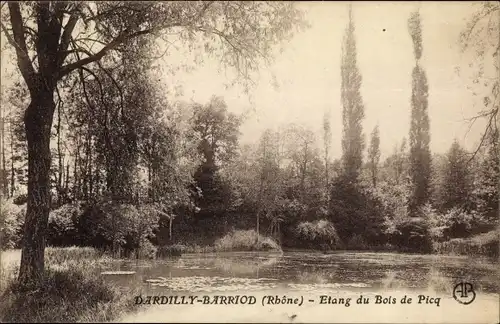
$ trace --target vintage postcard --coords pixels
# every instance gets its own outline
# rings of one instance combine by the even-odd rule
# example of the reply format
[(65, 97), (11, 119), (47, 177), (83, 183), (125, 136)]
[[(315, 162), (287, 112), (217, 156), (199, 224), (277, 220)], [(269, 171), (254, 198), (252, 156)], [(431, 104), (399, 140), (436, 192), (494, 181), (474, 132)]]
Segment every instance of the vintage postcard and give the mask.
[(500, 135), (499, 100), (500, 2), (430, 2), (156, 1), (1, 1), (0, 218), (0, 322), (327, 323), (499, 323), (499, 277)]

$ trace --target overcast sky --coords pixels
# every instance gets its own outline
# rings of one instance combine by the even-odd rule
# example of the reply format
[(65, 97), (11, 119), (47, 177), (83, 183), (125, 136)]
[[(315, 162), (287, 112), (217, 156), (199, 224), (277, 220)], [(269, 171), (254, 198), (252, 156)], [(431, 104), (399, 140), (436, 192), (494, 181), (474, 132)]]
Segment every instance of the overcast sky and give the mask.
[[(367, 140), (374, 126), (378, 123), (380, 127), (381, 147), (383, 157), (392, 152), (393, 147), (408, 135), (410, 120), (411, 73), (415, 64), (411, 39), (408, 33), (407, 22), (410, 12), (420, 7), (423, 29), (423, 55), (422, 64), (427, 73), (429, 88), (429, 113), (431, 125), (431, 148), (433, 152), (446, 152), (455, 137), (470, 150), (478, 141), (483, 125), (479, 122), (468, 132), (469, 124), (465, 119), (481, 110), (480, 102), (467, 87), (472, 83), (465, 72), (472, 58), (471, 53), (461, 54), (458, 42), (459, 34), (474, 11), (472, 3), (462, 2), (353, 2), (353, 17), (355, 21), (358, 65), (363, 78), (361, 92), (365, 106), (364, 132)], [(226, 74), (217, 72), (218, 62), (206, 58), (204, 66), (199, 66), (193, 73), (178, 72), (174, 75), (164, 75), (163, 81), (170, 87), (182, 86), (184, 92), (175, 99), (194, 100), (204, 104), (213, 95), (223, 96), (231, 111), (238, 113), (251, 112), (242, 129), (242, 142), (257, 141), (262, 131), (266, 128), (292, 122), (302, 123), (320, 133), (324, 111), (330, 111), (332, 132), (332, 158), (340, 157), (342, 126), (341, 122), (340, 81), (341, 44), (348, 17), (348, 2), (303, 2), (298, 5), (304, 10), (311, 27), (295, 36), (276, 59), (270, 70), (264, 70), (251, 94), (253, 101), (248, 98), (238, 86), (226, 90)], [(166, 65), (173, 66), (189, 58), (184, 48), (173, 50), (164, 59)], [(14, 67), (13, 61), (2, 60), (2, 72)], [(279, 88), (274, 88), (271, 84), (271, 72), (275, 75)], [(9, 85), (5, 78), (7, 74), (2, 73), (2, 86)], [(462, 68), (461, 76), (456, 71), (457, 67)]]
[[(242, 128), (242, 142), (256, 141), (263, 129), (283, 123), (294, 122), (303, 123), (320, 132), (323, 113), (328, 109), (331, 114), (332, 136), (332, 156), (339, 157), (341, 153), (341, 130), (340, 77), (341, 43), (348, 17), (348, 4), (335, 2), (304, 2), (299, 5), (306, 10), (310, 28), (294, 37), (271, 68), (279, 85), (279, 89), (272, 88), (270, 73), (264, 71), (254, 92), (254, 111)], [(390, 154), (395, 144), (408, 135), (410, 120), (411, 73), (415, 64), (412, 44), (407, 27), (407, 21), (411, 11), (415, 10), (419, 4), (415, 2), (397, 3), (353, 2), (353, 12), (358, 53), (358, 65), (363, 78), (361, 91), (365, 105), (364, 131), (367, 138), (374, 126), (379, 122), (382, 155)], [(478, 124), (468, 132), (469, 124), (463, 120), (479, 111), (478, 101), (467, 88), (472, 81), (456, 72), (457, 67), (466, 68), (471, 59), (470, 54), (461, 54), (458, 42), (459, 34), (474, 11), (470, 3), (456, 2), (442, 3), (423, 2), (420, 6), (423, 28), (423, 55), (422, 64), (427, 73), (429, 88), (429, 113), (431, 124), (431, 148), (433, 152), (446, 152), (455, 137), (469, 149), (478, 141), (482, 125)], [(224, 89), (225, 76), (217, 73), (217, 62), (208, 60), (192, 74), (179, 74), (168, 79), (169, 84), (183, 85), (183, 99), (205, 102), (214, 94), (224, 96), (231, 111), (241, 113), (251, 106), (240, 88)], [(176, 54), (167, 58), (171, 64)]]

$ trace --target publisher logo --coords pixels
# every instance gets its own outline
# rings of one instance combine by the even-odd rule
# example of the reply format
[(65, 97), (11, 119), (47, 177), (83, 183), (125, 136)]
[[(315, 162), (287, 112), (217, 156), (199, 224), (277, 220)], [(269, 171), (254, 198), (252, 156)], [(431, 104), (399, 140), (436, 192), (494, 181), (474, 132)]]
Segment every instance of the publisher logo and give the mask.
[(453, 294), (454, 299), (458, 302), (462, 304), (467, 305), (471, 303), (475, 300), (476, 296), (472, 283), (462, 282), (460, 283), (459, 283), (454, 287)]

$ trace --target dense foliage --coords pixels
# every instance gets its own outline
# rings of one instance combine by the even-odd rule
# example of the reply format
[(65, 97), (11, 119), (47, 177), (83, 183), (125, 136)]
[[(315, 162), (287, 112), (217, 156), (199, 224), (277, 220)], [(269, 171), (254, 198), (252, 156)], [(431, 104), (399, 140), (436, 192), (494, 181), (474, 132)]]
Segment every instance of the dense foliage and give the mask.
[[(173, 100), (168, 91), (158, 80), (161, 72), (151, 54), (157, 54), (156, 42), (149, 38), (132, 38), (101, 59), (83, 66), (59, 81), (51, 132), (50, 201), (46, 243), (55, 246), (90, 246), (122, 256), (149, 257), (190, 245), (212, 246), (218, 250), (248, 250), (290, 248), (331, 249), (390, 249), (411, 252), (456, 251), (461, 244), (492, 244), (498, 237), (492, 234), (497, 223), (498, 209), (499, 159), (498, 128), (489, 126), (477, 152), (468, 152), (455, 141), (446, 154), (431, 154), (427, 99), (429, 87), (420, 58), (422, 54), (422, 30), (418, 14), (411, 14), (409, 26), (416, 62), (412, 72), (411, 117), (408, 148), (405, 137), (395, 147), (393, 153), (381, 160), (379, 127), (374, 127), (366, 153), (363, 131), (364, 105), (360, 89), (362, 77), (358, 68), (354, 18), (351, 13), (342, 44), (341, 79), (342, 156), (336, 160), (328, 154), (332, 139), (329, 115), (325, 114), (322, 126), (323, 138), (318, 139), (314, 130), (299, 124), (284, 124), (264, 131), (255, 143), (240, 144), (239, 139), (243, 117), (235, 114), (223, 98), (215, 96), (206, 102), (182, 102)], [(264, 49), (268, 55), (272, 40), (288, 38), (300, 14), (287, 4), (241, 4), (240, 8), (223, 2), (206, 7), (199, 19), (208, 25), (217, 23), (222, 11), (227, 9), (232, 26), (224, 30), (239, 41), (247, 52), (241, 53), (234, 49), (213, 47), (208, 30), (195, 30), (208, 39), (206, 45), (207, 54), (221, 55), (224, 65), (235, 66), (246, 82), (257, 66), (252, 56)], [(22, 117), (29, 100), (29, 89), (21, 82), (15, 82), (6, 97), (5, 144), (3, 155), (2, 193), (9, 198), (2, 201), (0, 219), (3, 249), (20, 247), (27, 202), (27, 140)], [(143, 10), (160, 18), (166, 16), (162, 5), (148, 7), (138, 6), (130, 17), (109, 17), (101, 36), (107, 42), (129, 19), (143, 21), (134, 12)], [(259, 24), (248, 16), (248, 8), (265, 13), (263, 21), (274, 19), (273, 12), (284, 20), (274, 26), (271, 33), (262, 33), (268, 24)], [(200, 40), (188, 31), (199, 28), (183, 17), (185, 33), (179, 35), (182, 41), (193, 46)], [(171, 8), (183, 16), (203, 10), (200, 3), (178, 4)], [(112, 4), (102, 3), (97, 9), (104, 10)], [(252, 21), (246, 28), (241, 21)], [(215, 33), (212, 38), (225, 37)]]

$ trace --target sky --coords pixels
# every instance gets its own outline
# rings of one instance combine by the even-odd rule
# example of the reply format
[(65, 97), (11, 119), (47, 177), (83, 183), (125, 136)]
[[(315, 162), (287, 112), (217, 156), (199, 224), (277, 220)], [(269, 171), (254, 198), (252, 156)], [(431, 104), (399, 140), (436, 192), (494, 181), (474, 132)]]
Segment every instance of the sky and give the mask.
[[(377, 123), (380, 129), (382, 155), (386, 156), (392, 152), (395, 145), (408, 136), (410, 123), (411, 73), (415, 63), (412, 44), (407, 25), (409, 14), (420, 6), (423, 30), (423, 56), (421, 63), (426, 71), (429, 85), (429, 112), (431, 132), (431, 151), (441, 153), (446, 152), (455, 138), (468, 149), (473, 149), (477, 143), (484, 125), (477, 123), (470, 129), (466, 118), (473, 116), (482, 108), (477, 99), (468, 88), (472, 81), (463, 74), (457, 74), (456, 68), (466, 69), (473, 56), (461, 53), (458, 42), (459, 34), (474, 11), (470, 2), (353, 2), (353, 18), (356, 26), (357, 56), (359, 69), (363, 79), (361, 92), (365, 106), (364, 132), (368, 143), (370, 133)], [(264, 129), (291, 122), (303, 124), (320, 133), (324, 111), (330, 112), (332, 132), (332, 157), (341, 157), (341, 128), (340, 77), (341, 44), (348, 18), (348, 2), (304, 2), (299, 4), (300, 8), (306, 11), (306, 17), (311, 27), (299, 33), (286, 45), (283, 53), (276, 56), (274, 64), (267, 70), (262, 71), (257, 85), (251, 94), (252, 102), (239, 87), (225, 89), (226, 76), (217, 72), (217, 61), (207, 60), (191, 74), (179, 73), (165, 81), (170, 85), (181, 85), (183, 90), (179, 98), (205, 103), (213, 95), (223, 96), (228, 104), (229, 110), (238, 113), (251, 112), (243, 126), (241, 142), (256, 142)], [(275, 75), (279, 88), (274, 88), (271, 84), (271, 74)], [(167, 58), (170, 64), (176, 59), (174, 53)]]
[[(356, 26), (357, 60), (362, 79), (361, 93), (365, 108), (365, 118), (363, 124), (366, 141), (375, 125), (379, 124), (382, 156), (387, 156), (404, 137), (408, 137), (410, 121), (411, 74), (415, 64), (413, 47), (407, 26), (409, 14), (419, 7), (422, 20), (423, 34), (423, 56), (421, 63), (427, 74), (429, 86), (429, 112), (431, 132), (431, 151), (438, 153), (446, 152), (455, 138), (468, 149), (473, 149), (479, 140), (484, 123), (478, 122), (469, 130), (470, 123), (466, 120), (482, 109), (481, 102), (468, 87), (472, 83), (467, 73), (468, 65), (473, 59), (472, 53), (461, 53), (458, 42), (459, 34), (474, 11), (473, 5), (468, 2), (353, 2), (353, 18)], [(241, 143), (257, 142), (263, 130), (290, 123), (299, 123), (321, 134), (322, 120), (325, 112), (329, 112), (332, 132), (331, 155), (335, 159), (341, 156), (341, 137), (342, 131), (340, 93), (340, 69), (342, 40), (348, 20), (348, 2), (299, 2), (298, 6), (305, 11), (310, 28), (296, 34), (290, 42), (283, 44), (285, 51), (276, 54), (274, 64), (262, 70), (249, 96), (245, 95), (241, 86), (226, 87), (231, 71), (218, 72), (218, 61), (205, 57), (204, 63), (191, 72), (178, 71), (174, 74), (164, 74), (161, 81), (170, 89), (183, 89), (172, 99), (205, 103), (214, 95), (223, 96), (230, 111), (240, 114), (247, 113), (247, 118), (241, 129)], [(173, 48), (161, 63), (167, 70), (190, 59), (185, 48)], [(5, 71), (15, 66), (13, 61), (8, 62), (2, 51), (2, 86), (9, 86)], [(272, 86), (272, 80), (277, 81), (277, 87)]]

